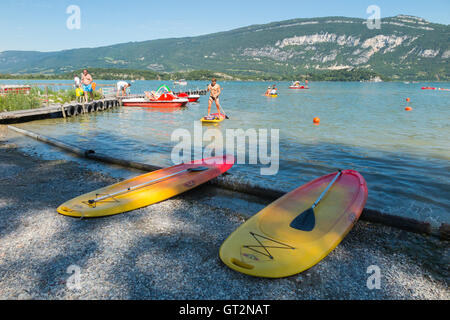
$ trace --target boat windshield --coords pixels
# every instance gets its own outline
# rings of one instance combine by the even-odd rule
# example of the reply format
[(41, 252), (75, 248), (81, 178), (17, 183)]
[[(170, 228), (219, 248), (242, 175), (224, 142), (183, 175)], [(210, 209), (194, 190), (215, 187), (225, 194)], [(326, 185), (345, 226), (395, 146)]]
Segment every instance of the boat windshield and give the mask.
[(162, 85), (157, 89), (156, 94), (158, 94), (159, 95), (167, 93), (172, 93), (172, 90), (166, 85)]

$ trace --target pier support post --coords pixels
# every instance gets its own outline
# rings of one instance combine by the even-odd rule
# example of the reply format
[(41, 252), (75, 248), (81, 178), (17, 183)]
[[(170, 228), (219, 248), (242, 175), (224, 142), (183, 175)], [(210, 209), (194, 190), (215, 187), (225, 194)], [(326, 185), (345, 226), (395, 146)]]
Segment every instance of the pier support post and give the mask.
[(65, 105), (62, 105), (61, 107), (61, 111), (64, 119), (67, 117), (66, 114), (65, 109)]
[(48, 86), (45, 86), (46, 103), (47, 108), (49, 105), (49, 101), (48, 90)]

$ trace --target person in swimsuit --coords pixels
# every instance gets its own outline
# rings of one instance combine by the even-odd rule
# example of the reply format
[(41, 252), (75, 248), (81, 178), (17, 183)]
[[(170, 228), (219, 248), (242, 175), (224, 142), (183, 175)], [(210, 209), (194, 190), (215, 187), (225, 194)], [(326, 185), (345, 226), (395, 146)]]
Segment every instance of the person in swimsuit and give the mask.
[(277, 95), (277, 90), (276, 85), (273, 85), (273, 86), (270, 92), (270, 95)]
[(210, 92), (210, 96), (208, 106), (208, 116), (210, 115), (211, 107), (213, 102), (215, 102), (217, 109), (219, 114), (221, 114), (220, 108), (219, 97), (220, 93), (221, 95), (221, 88), (219, 84), (217, 84), (217, 82), (216, 78), (213, 78), (211, 82), (208, 86), (207, 92), (208, 91)]
[(87, 102), (89, 101), (88, 96), (88, 92), (89, 94), (91, 99), (93, 100), (93, 93), (92, 84), (93, 80), (92, 76), (87, 72), (89, 71), (85, 69), (84, 71), (83, 69), (83, 73), (81, 81), (82, 81), (82, 88), (84, 92), (85, 102)]
[(159, 94), (158, 96), (155, 91), (150, 91), (152, 92), (144, 92), (146, 96), (149, 100), (157, 100), (159, 98)]

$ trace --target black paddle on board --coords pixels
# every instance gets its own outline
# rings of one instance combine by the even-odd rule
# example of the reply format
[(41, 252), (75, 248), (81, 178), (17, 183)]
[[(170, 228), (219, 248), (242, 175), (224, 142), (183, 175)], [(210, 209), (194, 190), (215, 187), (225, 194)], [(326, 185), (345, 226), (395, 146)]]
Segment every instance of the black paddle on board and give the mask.
[(314, 228), (316, 223), (315, 218), (314, 208), (318, 205), (325, 195), (336, 181), (342, 173), (342, 170), (340, 170), (334, 178), (313, 204), (310, 208), (300, 214), (291, 222), (290, 227), (298, 230), (311, 232)]

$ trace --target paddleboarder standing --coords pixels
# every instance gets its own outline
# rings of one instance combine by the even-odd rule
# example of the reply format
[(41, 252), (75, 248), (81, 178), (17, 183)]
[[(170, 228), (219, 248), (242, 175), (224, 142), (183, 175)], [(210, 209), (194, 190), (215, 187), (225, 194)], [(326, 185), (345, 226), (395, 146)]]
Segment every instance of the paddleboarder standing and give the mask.
[(207, 91), (211, 92), (210, 93), (210, 96), (208, 106), (208, 116), (210, 115), (211, 107), (213, 102), (215, 102), (217, 109), (219, 114), (221, 114), (219, 99), (219, 95), (221, 94), (221, 87), (217, 82), (216, 78), (211, 79), (211, 84), (208, 85), (208, 87)]

